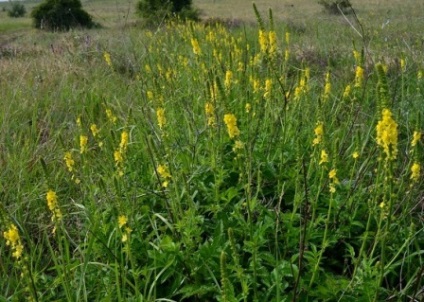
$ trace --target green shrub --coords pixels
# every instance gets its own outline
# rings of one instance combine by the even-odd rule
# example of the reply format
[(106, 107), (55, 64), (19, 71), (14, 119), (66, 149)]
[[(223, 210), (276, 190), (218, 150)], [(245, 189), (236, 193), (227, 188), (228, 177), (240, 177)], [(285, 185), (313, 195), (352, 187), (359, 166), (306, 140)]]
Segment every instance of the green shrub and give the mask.
[(87, 12), (83, 10), (80, 0), (46, 0), (32, 10), (31, 16), (34, 20), (34, 26), (39, 29), (56, 30), (68, 30), (77, 27), (82, 27), (91, 28), (93, 25), (92, 17)]
[(351, 6), (351, 4), (349, 0), (320, 0), (317, 2), (323, 6), (325, 11), (332, 14), (341, 14), (341, 13), (345, 14), (349, 13)]
[(156, 21), (171, 17), (176, 16), (182, 19), (199, 20), (198, 14), (199, 15), (198, 11), (192, 7), (192, 0), (140, 0), (137, 4), (137, 10), (141, 17), (148, 21)]
[(10, 17), (19, 18), (17, 17), (22, 17), (26, 14), (26, 10), (24, 5), (20, 3), (16, 2), (12, 2), (12, 6), (8, 11), (8, 16)]

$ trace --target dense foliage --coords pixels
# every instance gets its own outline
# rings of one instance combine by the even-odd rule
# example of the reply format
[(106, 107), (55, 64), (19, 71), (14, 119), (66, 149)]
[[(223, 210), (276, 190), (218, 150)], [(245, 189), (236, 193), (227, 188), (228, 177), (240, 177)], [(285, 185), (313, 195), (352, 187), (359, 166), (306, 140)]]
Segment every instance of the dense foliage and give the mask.
[(178, 17), (182, 19), (198, 20), (198, 12), (193, 8), (192, 4), (192, 0), (140, 0), (137, 4), (137, 10), (140, 15), (146, 20), (151, 22), (160, 21), (166, 18), (173, 17)]
[(10, 9), (8, 9), (8, 16), (10, 17), (17, 18), (25, 16), (26, 12), (26, 10), (25, 6), (21, 3), (15, 1), (11, 3), (13, 4), (12, 5)]
[(85, 27), (89, 28), (93, 26), (93, 22), (91, 17), (87, 12), (82, 9), (82, 5), (80, 0), (44, 0), (42, 3), (35, 7), (31, 13), (31, 17), (33, 18), (35, 27), (39, 29), (44, 29), (56, 31), (57, 30), (68, 30), (77, 27)]
[[(338, 28), (337, 53), (325, 56), (321, 48), (304, 54), (303, 33), (293, 31), (287, 25), (264, 21), (258, 12), (259, 25), (233, 29), (217, 24), (167, 22), (154, 30), (137, 28), (59, 33), (35, 32), (38, 43), (0, 60), (0, 119), (2, 126), (0, 137), (0, 300), (11, 301), (310, 301), (413, 301), (422, 299), (422, 283), (424, 270), (423, 171), (424, 156), (423, 129), (424, 66), (421, 60), (421, 39), (409, 39), (409, 53), (390, 47), (367, 49), (371, 42), (348, 35), (347, 26)], [(324, 46), (333, 37), (329, 34), (320, 36)], [(336, 19), (325, 31), (334, 34)], [(348, 43), (339, 43), (346, 34)], [(404, 47), (404, 35), (398, 44)]]

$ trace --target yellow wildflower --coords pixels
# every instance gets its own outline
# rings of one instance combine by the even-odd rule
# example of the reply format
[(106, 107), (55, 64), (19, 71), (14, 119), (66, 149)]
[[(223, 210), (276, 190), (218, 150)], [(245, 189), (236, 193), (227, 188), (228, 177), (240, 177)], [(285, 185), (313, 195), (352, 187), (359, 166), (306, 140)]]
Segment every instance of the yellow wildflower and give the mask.
[(355, 50), (353, 50), (353, 55), (357, 64), (360, 64), (361, 62), (361, 53)]
[(152, 91), (148, 90), (146, 93), (148, 100), (152, 101), (154, 96)]
[(230, 138), (232, 139), (240, 135), (240, 132), (237, 126), (237, 119), (234, 114), (225, 114), (224, 117), (224, 123), (226, 124), (228, 133)]
[(321, 152), (319, 165), (321, 165), (321, 164), (329, 162), (328, 156), (327, 152), (323, 149)]
[(91, 124), (90, 127), (91, 132), (94, 138), (95, 137), (100, 133), (98, 132), (100, 132), (96, 124)]
[(8, 230), (4, 232), (3, 233), (3, 237), (4, 237), (6, 241), (6, 245), (11, 247), (12, 251), (12, 256), (18, 260), (22, 255), (23, 251), (23, 247), (17, 227), (13, 224), (11, 224)]
[(126, 225), (128, 220), (127, 218), (128, 217), (124, 215), (120, 215), (118, 218), (118, 222), (119, 228), (121, 228)]
[(406, 70), (406, 62), (404, 58), (401, 58), (400, 60), (400, 64), (401, 72), (405, 72)]
[(52, 190), (49, 190), (46, 195), (46, 199), (49, 210), (52, 212), (52, 218), (51, 216), (52, 221), (60, 221), (62, 217), (62, 215), (61, 211), (58, 206), (57, 197), (56, 193)]
[(277, 36), (275, 31), (271, 31), (268, 33), (269, 45), (269, 52), (271, 56), (276, 54), (277, 48)]
[(82, 127), (81, 118), (82, 117), (77, 117), (76, 122), (77, 125), (80, 129)]
[(359, 158), (359, 152), (355, 151), (354, 153), (353, 151), (352, 157), (355, 159)]
[(331, 73), (327, 72), (325, 78), (325, 82), (323, 95), (323, 99), (324, 101), (328, 99), (330, 95), (331, 89), (330, 74)]
[(86, 152), (87, 150), (88, 137), (84, 135), (80, 135), (80, 153), (82, 154)]
[(122, 154), (123, 153), (126, 151), (128, 143), (129, 136), (127, 131), (123, 131), (121, 134), (121, 139), (120, 143), (119, 148)]
[(214, 111), (214, 107), (212, 103), (208, 102), (205, 105), (205, 110), (207, 121), (208, 126), (212, 126), (212, 127), (216, 125), (215, 115)]
[(270, 79), (266, 79), (265, 82), (265, 89), (264, 98), (268, 98), (270, 96), (272, 88), (272, 80)]
[(314, 128), (315, 137), (313, 141), (313, 145), (316, 145), (322, 142), (322, 140), (324, 133), (323, 123), (322, 122), (318, 122), (318, 123), (315, 129)]
[(351, 92), (351, 85), (347, 85), (344, 90), (343, 95), (343, 99), (347, 99), (349, 96)]
[(388, 109), (383, 109), (381, 119), (378, 123), (376, 127), (377, 135), (377, 144), (381, 146), (388, 160), (396, 158), (398, 150), (397, 149), (398, 135), (397, 124), (392, 117), (392, 112)]
[(246, 103), (245, 108), (246, 113), (250, 113), (251, 109), (251, 104), (250, 103)]
[(158, 124), (159, 128), (162, 130), (166, 123), (165, 111), (164, 108), (158, 108), (156, 112)]
[(64, 160), (66, 165), (69, 172), (73, 172), (73, 169), (75, 162), (72, 157), (72, 153), (70, 152), (66, 152), (64, 156)]
[(167, 166), (165, 165), (158, 165), (157, 170), (157, 172), (159, 175), (164, 181), (163, 180), (162, 185), (165, 189), (168, 186), (169, 182), (169, 181), (172, 177)]
[(115, 123), (117, 119), (117, 118), (113, 113), (111, 109), (107, 109), (105, 110), (106, 114), (107, 117), (110, 122)]
[(411, 167), (411, 174), (410, 179), (414, 181), (414, 182), (418, 182), (419, 179), (421, 174), (421, 168), (419, 163), (415, 162)]
[(266, 34), (267, 33), (262, 30), (259, 30), (259, 41), (260, 49), (262, 53), (266, 53), (266, 52), (268, 48), (268, 38)]
[(191, 41), (192, 49), (194, 54), (197, 55), (201, 55), (201, 50), (198, 40), (196, 38), (192, 38)]
[(116, 166), (121, 165), (124, 161), (123, 156), (120, 150), (116, 150), (115, 152), (114, 150), (114, 158)]
[(356, 66), (355, 73), (355, 82), (354, 86), (355, 88), (359, 88), (363, 86), (364, 78), (364, 69), (360, 66)]
[(236, 152), (239, 150), (243, 150), (244, 148), (244, 143), (242, 141), (238, 140), (237, 139), (234, 143), (233, 151)]
[(103, 54), (104, 59), (107, 64), (107, 65), (111, 67), (112, 65), (111, 57), (109, 53), (105, 51)]
[(417, 74), (417, 79), (420, 80), (423, 78), (424, 74), (424, 72), (421, 70), (419, 70)]
[(226, 91), (227, 89), (228, 91), (231, 87), (232, 82), (233, 74), (230, 70), (227, 70), (225, 75), (225, 79), (224, 83)]
[(414, 131), (413, 136), (413, 138), (411, 142), (411, 146), (414, 147), (415, 147), (421, 138), (421, 132), (418, 131)]
[(290, 55), (290, 52), (287, 48), (284, 53), (284, 60), (286, 63), (289, 59)]
[(287, 45), (290, 44), (290, 32), (285, 32), (285, 42)]
[(338, 184), (339, 182), (338, 178), (337, 177), (337, 171), (336, 169), (332, 169), (329, 173), (329, 179), (332, 180), (333, 183)]

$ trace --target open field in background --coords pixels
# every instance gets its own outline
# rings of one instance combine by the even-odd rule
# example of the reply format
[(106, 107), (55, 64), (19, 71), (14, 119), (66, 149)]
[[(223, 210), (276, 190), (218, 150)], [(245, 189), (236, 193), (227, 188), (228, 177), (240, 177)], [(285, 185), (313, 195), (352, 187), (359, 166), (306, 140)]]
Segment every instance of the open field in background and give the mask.
[[(250, 1), (195, 0), (193, 4), (201, 10), (203, 19), (223, 20), (214, 25), (170, 22), (155, 28), (142, 28), (134, 12), (135, 0), (83, 0), (83, 6), (102, 27), (59, 33), (32, 30), (30, 18), (10, 19), (0, 11), (0, 301), (185, 301), (189, 302), (314, 301), (424, 301), (424, 144), (423, 139), (424, 59), (424, 3), (408, 0), (375, 1), (351, 0), (360, 22), (351, 15), (345, 17), (326, 14), (314, 0), (255, 1), (265, 24), (260, 29)], [(268, 18), (268, 8), (273, 9), (274, 25)], [(28, 11), (35, 2), (28, 2)]]

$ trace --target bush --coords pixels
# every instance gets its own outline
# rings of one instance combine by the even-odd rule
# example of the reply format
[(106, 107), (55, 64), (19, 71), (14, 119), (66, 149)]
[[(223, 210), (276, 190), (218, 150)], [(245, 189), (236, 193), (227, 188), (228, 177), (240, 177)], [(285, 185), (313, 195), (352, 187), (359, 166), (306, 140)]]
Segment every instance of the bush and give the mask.
[(26, 10), (24, 5), (20, 3), (14, 2), (13, 1), (12, 6), (8, 11), (8, 16), (10, 17), (19, 18), (17, 17), (22, 17), (26, 14)]
[(341, 14), (341, 13), (345, 14), (349, 13), (349, 9), (351, 8), (351, 4), (349, 0), (319, 0), (318, 3), (322, 5), (324, 8), (324, 10), (332, 14)]
[(42, 3), (33, 9), (31, 15), (34, 20), (34, 26), (39, 29), (56, 30), (68, 30), (75, 27), (82, 27), (91, 28), (93, 25), (92, 17), (87, 12), (83, 10), (80, 0), (46, 0)]
[(156, 21), (161, 20), (164, 18), (168, 18), (172, 16), (176, 16), (182, 19), (199, 20), (198, 14), (199, 15), (198, 11), (192, 7), (192, 0), (140, 0), (137, 5), (137, 11), (145, 20), (150, 21)]

